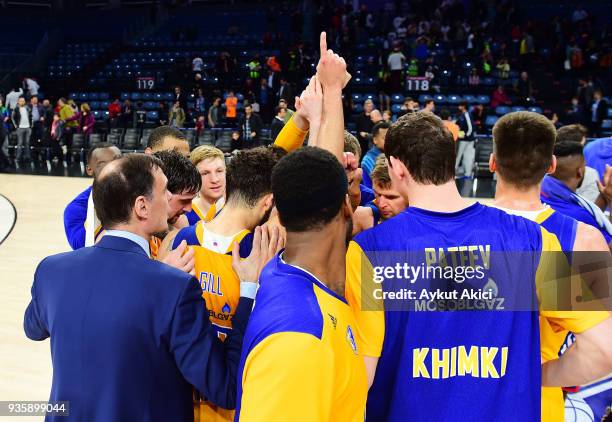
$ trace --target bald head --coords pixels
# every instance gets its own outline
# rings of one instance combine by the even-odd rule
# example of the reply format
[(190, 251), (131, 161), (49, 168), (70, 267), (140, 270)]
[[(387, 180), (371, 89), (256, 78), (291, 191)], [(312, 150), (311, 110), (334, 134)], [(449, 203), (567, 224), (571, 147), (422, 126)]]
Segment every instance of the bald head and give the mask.
[(555, 143), (554, 153), (557, 163), (555, 171), (552, 176), (564, 183), (569, 188), (574, 192), (580, 186), (584, 177), (585, 169), (585, 162), (583, 152), (583, 147), (579, 142), (565, 141)]

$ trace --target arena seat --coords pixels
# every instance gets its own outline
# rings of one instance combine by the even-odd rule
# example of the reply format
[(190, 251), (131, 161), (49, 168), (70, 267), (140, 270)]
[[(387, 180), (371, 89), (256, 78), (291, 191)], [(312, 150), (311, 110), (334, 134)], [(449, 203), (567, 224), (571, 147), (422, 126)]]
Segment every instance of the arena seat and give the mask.
[(511, 112), (525, 111), (526, 109), (525, 107), (519, 106), (512, 106), (511, 108)]
[(489, 128), (492, 128), (495, 124), (499, 117), (498, 116), (490, 115), (488, 116), (486, 116), (485, 122), (485, 126)]
[(511, 110), (509, 106), (500, 105), (495, 108), (495, 112), (498, 116), (502, 116), (510, 112)]

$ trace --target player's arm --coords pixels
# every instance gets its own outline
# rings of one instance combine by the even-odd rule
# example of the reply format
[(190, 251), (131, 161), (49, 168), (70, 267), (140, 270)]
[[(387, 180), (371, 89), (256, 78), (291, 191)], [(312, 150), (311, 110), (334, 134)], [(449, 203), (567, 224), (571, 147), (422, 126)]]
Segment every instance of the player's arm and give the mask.
[(358, 206), (353, 214), (353, 231), (352, 235), (354, 236), (363, 231), (372, 227), (373, 217), (372, 209), (370, 207), (366, 207)]
[(373, 268), (368, 258), (360, 247), (355, 241), (351, 241), (348, 248), (346, 263), (346, 280), (345, 295), (355, 317), (356, 325), (355, 335), (360, 352), (364, 357), (368, 378), (368, 386), (372, 385), (375, 375), (378, 359), (381, 355), (385, 332), (384, 307), (383, 301), (374, 296), (375, 290), (381, 288), (381, 284), (375, 282)]
[(612, 337), (612, 320), (608, 314), (607, 318), (587, 330), (579, 332), (572, 328), (573, 324), (564, 324), (576, 335), (576, 342), (558, 359), (546, 362), (542, 367), (542, 386), (562, 386), (583, 385), (598, 379), (612, 372), (612, 348), (609, 341)]
[(588, 287), (595, 298), (603, 300), (609, 300), (611, 296), (610, 287), (610, 280), (612, 280), (612, 258), (609, 247), (600, 231), (590, 225), (578, 221), (573, 254), (572, 266), (575, 273), (580, 275)]
[(323, 421), (332, 419), (331, 411), (333, 392), (333, 357), (330, 352), (322, 346), (320, 339), (310, 334), (295, 332), (284, 332), (271, 335), (255, 346), (249, 353), (246, 359), (242, 376), (242, 394), (239, 420), (251, 422), (279, 420), (298, 421)]
[[(347, 175), (349, 182), (349, 192), (348, 190), (351, 205), (355, 211), (361, 202), (361, 190), (360, 186), (362, 179), (362, 169), (358, 167), (351, 171)], [(355, 165), (359, 165), (356, 162)]]
[(323, 89), (323, 116), (318, 143), (318, 146), (329, 151), (336, 156), (341, 163), (343, 163), (344, 135), (344, 120), (342, 102), (342, 90), (347, 82), (345, 61), (331, 50), (327, 50), (326, 34), (323, 32), (320, 37), (320, 51), (321, 57), (317, 67), (317, 78), (321, 84)]
[(84, 247), (86, 235), (85, 223), (87, 216), (87, 205), (89, 196), (84, 195), (81, 193), (68, 204), (65, 209), (63, 214), (65, 231), (68, 242), (74, 251), (75, 250)]
[(289, 153), (294, 151), (301, 147), (308, 132), (310, 123), (297, 112), (296, 112), (283, 127), (274, 142), (274, 145), (283, 149)]

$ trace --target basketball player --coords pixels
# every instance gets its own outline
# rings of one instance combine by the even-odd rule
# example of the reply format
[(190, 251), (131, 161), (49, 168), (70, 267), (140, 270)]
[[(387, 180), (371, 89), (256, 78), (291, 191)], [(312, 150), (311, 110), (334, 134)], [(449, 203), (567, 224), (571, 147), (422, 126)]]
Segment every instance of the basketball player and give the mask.
[[(545, 174), (555, 172), (556, 160), (553, 152), (556, 136), (556, 128), (546, 117), (537, 113), (523, 111), (507, 114), (498, 120), (493, 129), (494, 150), (490, 159), (490, 169), (498, 175), (494, 206), (514, 215), (518, 215), (538, 223), (558, 238), (562, 248), (570, 258), (577, 255), (570, 252), (598, 251), (609, 255), (609, 249), (601, 233), (593, 227), (560, 213), (540, 202), (540, 185)], [(558, 358), (566, 348), (572, 344), (573, 340), (570, 330), (579, 337), (589, 337), (598, 335), (589, 332), (599, 323), (609, 318), (609, 312), (568, 312), (544, 310), (540, 319), (541, 354), (544, 362)], [(563, 394), (560, 388), (549, 387), (542, 390), (542, 421), (563, 421), (564, 405)], [(595, 338), (599, 343), (606, 340)], [(607, 285), (607, 278), (603, 283)]]
[[(371, 385), (367, 406), (367, 419), (373, 421), (431, 420), (433, 411), (437, 421), (455, 421), (459, 417), (472, 419), (501, 421), (534, 420), (540, 417), (541, 363), (539, 345), (538, 315), (534, 312), (510, 312), (529, 309), (536, 294), (536, 276), (542, 268), (539, 258), (543, 251), (560, 250), (557, 239), (534, 222), (477, 203), (471, 204), (460, 196), (454, 180), (455, 146), (452, 136), (439, 118), (430, 113), (418, 112), (402, 116), (389, 130), (385, 144), (385, 154), (389, 162), (389, 174), (394, 186), (406, 199), (410, 198), (410, 207), (392, 219), (356, 236), (347, 253), (347, 297), (357, 317), (357, 338), (364, 355)], [(598, 360), (590, 374), (578, 369), (594, 344), (585, 340), (584, 347), (568, 359), (568, 352), (561, 358), (558, 365), (545, 366), (543, 378), (547, 385), (594, 376), (605, 367), (606, 358)], [(425, 291), (424, 309), (400, 295), (409, 289), (422, 299)], [(471, 296), (484, 291), (491, 302), (482, 302)], [(452, 299), (453, 292), (469, 295), (463, 302)], [(490, 304), (482, 310), (445, 311), (462, 308), (477, 309), (485, 303)], [(412, 269), (408, 276), (396, 268)]]
[(336, 157), (321, 148), (305, 147), (281, 159), (273, 171), (272, 186), (280, 220), (287, 231), (286, 249), (272, 260), (262, 273), (255, 307), (245, 337), (239, 372), (238, 406), (235, 420), (250, 421), (363, 421), (367, 391), (367, 381), (364, 363), (353, 334), (354, 317), (343, 296), (344, 291), (346, 246), (351, 230), (351, 208), (347, 193), (347, 178)]
[(190, 157), (191, 162), (195, 165), (201, 176), (202, 180), (202, 187), (196, 197), (192, 202), (192, 210), (186, 213), (189, 225), (193, 225), (202, 220), (206, 222), (210, 221), (222, 208), (225, 202), (226, 165), (223, 152), (216, 148), (211, 146), (199, 146), (191, 152)]
[(186, 157), (189, 157), (190, 148), (187, 140), (184, 134), (176, 128), (168, 126), (161, 126), (156, 128), (150, 133), (145, 150), (145, 153), (150, 154), (161, 151), (175, 150)]
[(353, 236), (359, 233), (393, 217), (403, 211), (408, 205), (404, 198), (398, 192), (393, 189), (389, 175), (388, 168), (385, 156), (382, 153), (377, 159), (371, 175), (375, 196), (374, 200), (364, 206), (357, 207), (353, 215)]
[[(209, 310), (209, 318), (223, 340), (232, 327), (232, 321), (240, 295), (240, 281), (232, 266), (232, 252), (236, 247), (243, 258), (250, 254), (254, 229), (267, 220), (273, 206), (271, 187), (272, 168), (278, 161), (270, 148), (260, 147), (238, 152), (228, 165), (226, 183), (226, 204), (216, 218), (209, 222), (201, 221), (194, 225), (180, 230), (170, 245), (173, 250), (185, 241), (195, 252), (195, 274), (201, 285), (203, 297)], [(218, 407), (198, 397), (196, 405), (196, 421), (232, 421), (235, 411)], [(278, 230), (272, 230), (271, 237), (278, 236)]]
[[(90, 186), (81, 193), (72, 201), (67, 205), (64, 211), (64, 224), (66, 236), (71, 247), (75, 250), (87, 246), (93, 245), (95, 238), (100, 232), (101, 226), (96, 217), (91, 196), (92, 187)], [(95, 177), (108, 162), (121, 157), (121, 152), (115, 145), (108, 143), (99, 143), (92, 146), (88, 151), (87, 158), (86, 172), (88, 176)]]

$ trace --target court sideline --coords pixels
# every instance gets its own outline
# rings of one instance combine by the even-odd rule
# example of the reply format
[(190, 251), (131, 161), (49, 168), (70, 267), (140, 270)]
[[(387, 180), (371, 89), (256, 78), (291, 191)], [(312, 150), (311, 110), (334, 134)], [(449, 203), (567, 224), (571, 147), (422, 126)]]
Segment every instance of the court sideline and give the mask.
[[(17, 216), (15, 225), (12, 231), (0, 246), (0, 297), (2, 301), (0, 308), (0, 400), (48, 400), (51, 382), (50, 341), (35, 342), (26, 338), (22, 328), (24, 311), (30, 299), (30, 289), (37, 264), (47, 255), (71, 250), (64, 235), (63, 224), (63, 210), (66, 204), (91, 183), (91, 179), (45, 176), (33, 176), (0, 174), (0, 194), (7, 198), (15, 207)], [(4, 231), (6, 226), (11, 224), (11, 212), (4, 212), (5, 206), (0, 214), (0, 232)], [(18, 417), (19, 421), (40, 421), (42, 417)], [(17, 420), (13, 417), (0, 417), (0, 420)]]

